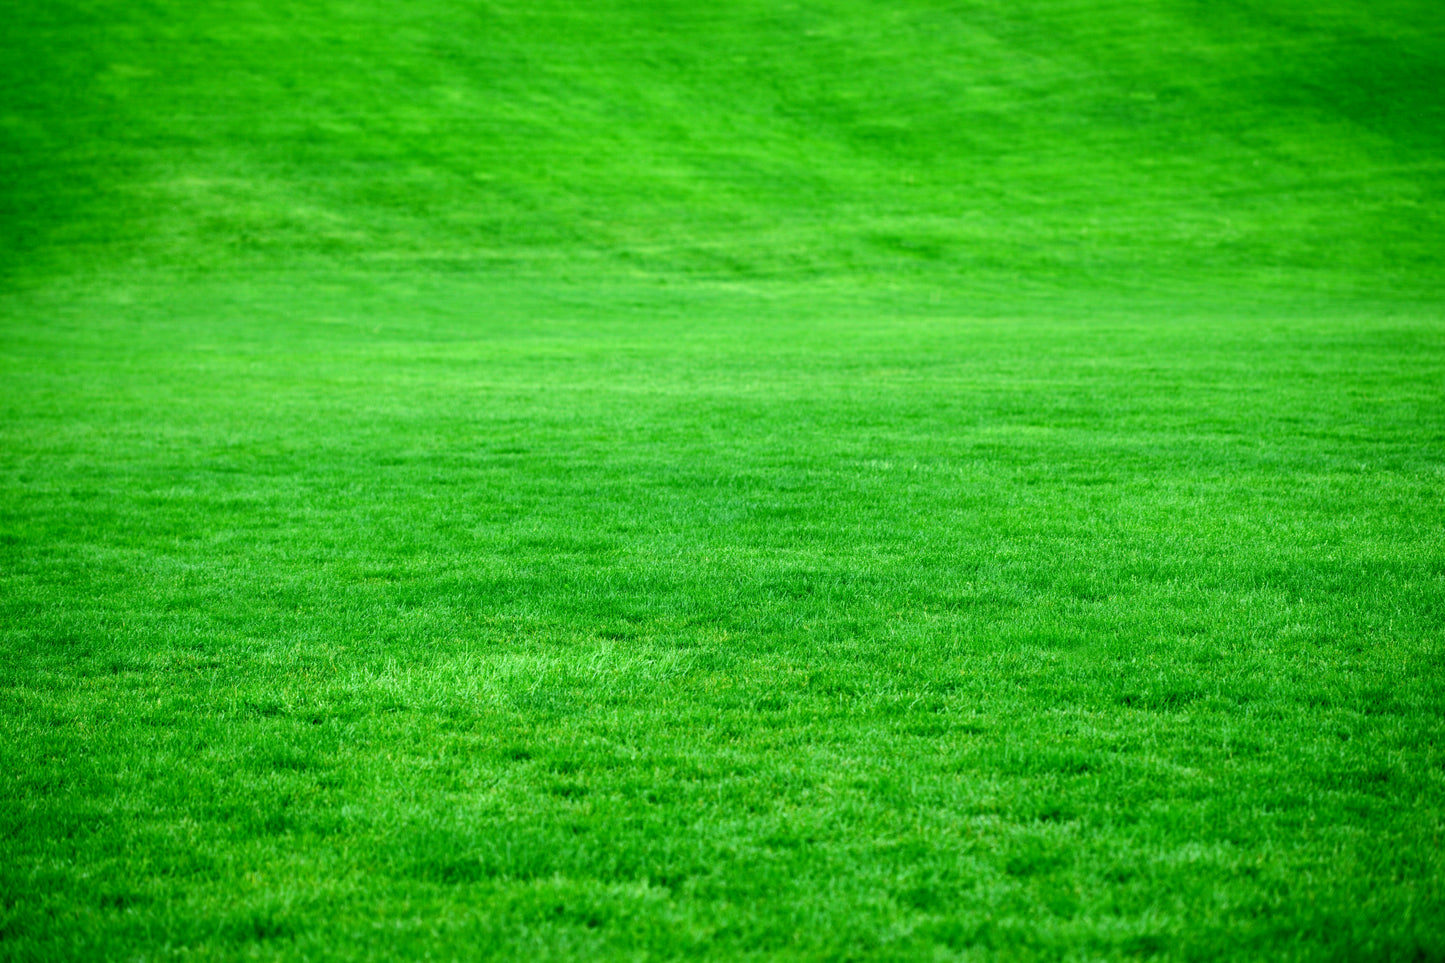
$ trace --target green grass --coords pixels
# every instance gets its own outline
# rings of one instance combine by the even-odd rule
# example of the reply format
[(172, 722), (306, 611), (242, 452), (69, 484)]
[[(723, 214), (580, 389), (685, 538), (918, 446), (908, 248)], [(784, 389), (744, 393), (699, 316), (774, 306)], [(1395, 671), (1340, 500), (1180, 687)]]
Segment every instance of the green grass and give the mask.
[(0, 9), (0, 959), (1364, 959), (1445, 960), (1445, 106), (1445, 20), (1431, 3), (728, 3), (182, 3), (53, 2)]

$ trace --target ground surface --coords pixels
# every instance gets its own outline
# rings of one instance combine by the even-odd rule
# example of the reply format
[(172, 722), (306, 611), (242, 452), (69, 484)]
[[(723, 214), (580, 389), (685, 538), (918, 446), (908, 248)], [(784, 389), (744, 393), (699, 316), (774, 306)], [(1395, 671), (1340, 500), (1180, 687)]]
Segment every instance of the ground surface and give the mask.
[(0, 61), (0, 959), (788, 958), (813, 959), (1445, 959), (1445, 118), (1445, 22), (1435, 4), (1107, 2), (687, 3), (56, 3), (5, 6)]

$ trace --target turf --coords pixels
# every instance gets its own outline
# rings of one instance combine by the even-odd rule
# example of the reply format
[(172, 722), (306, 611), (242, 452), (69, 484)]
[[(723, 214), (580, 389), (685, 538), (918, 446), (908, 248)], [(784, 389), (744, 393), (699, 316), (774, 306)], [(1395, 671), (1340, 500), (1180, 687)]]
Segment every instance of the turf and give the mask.
[(1428, 3), (928, 2), (779, 4), (343, 2), (57, 2), (6, 6), (0, 25), (0, 951), (3, 959), (760, 958), (799, 959), (1445, 959), (1445, 153), (1445, 19)]

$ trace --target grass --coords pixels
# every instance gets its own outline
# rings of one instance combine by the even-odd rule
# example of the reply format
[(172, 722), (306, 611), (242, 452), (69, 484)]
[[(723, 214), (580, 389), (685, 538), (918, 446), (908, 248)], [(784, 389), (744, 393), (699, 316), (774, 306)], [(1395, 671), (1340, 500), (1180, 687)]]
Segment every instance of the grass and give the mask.
[(1440, 15), (1428, 4), (964, 3), (750, 5), (355, 3), (188, 4), (53, 3), (5, 11), (0, 84), (0, 959), (736, 958), (831, 959), (1445, 959), (1445, 347)]

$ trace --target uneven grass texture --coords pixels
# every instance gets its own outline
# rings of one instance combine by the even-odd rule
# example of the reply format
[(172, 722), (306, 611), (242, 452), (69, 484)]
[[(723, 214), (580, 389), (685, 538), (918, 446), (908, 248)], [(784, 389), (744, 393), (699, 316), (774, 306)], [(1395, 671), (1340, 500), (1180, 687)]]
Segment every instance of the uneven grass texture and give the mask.
[(976, 0), (960, 3), (244, 2), (0, 2), (0, 957), (6, 960), (755, 959), (842, 960), (1445, 959), (1445, 18), (1435, 3)]

